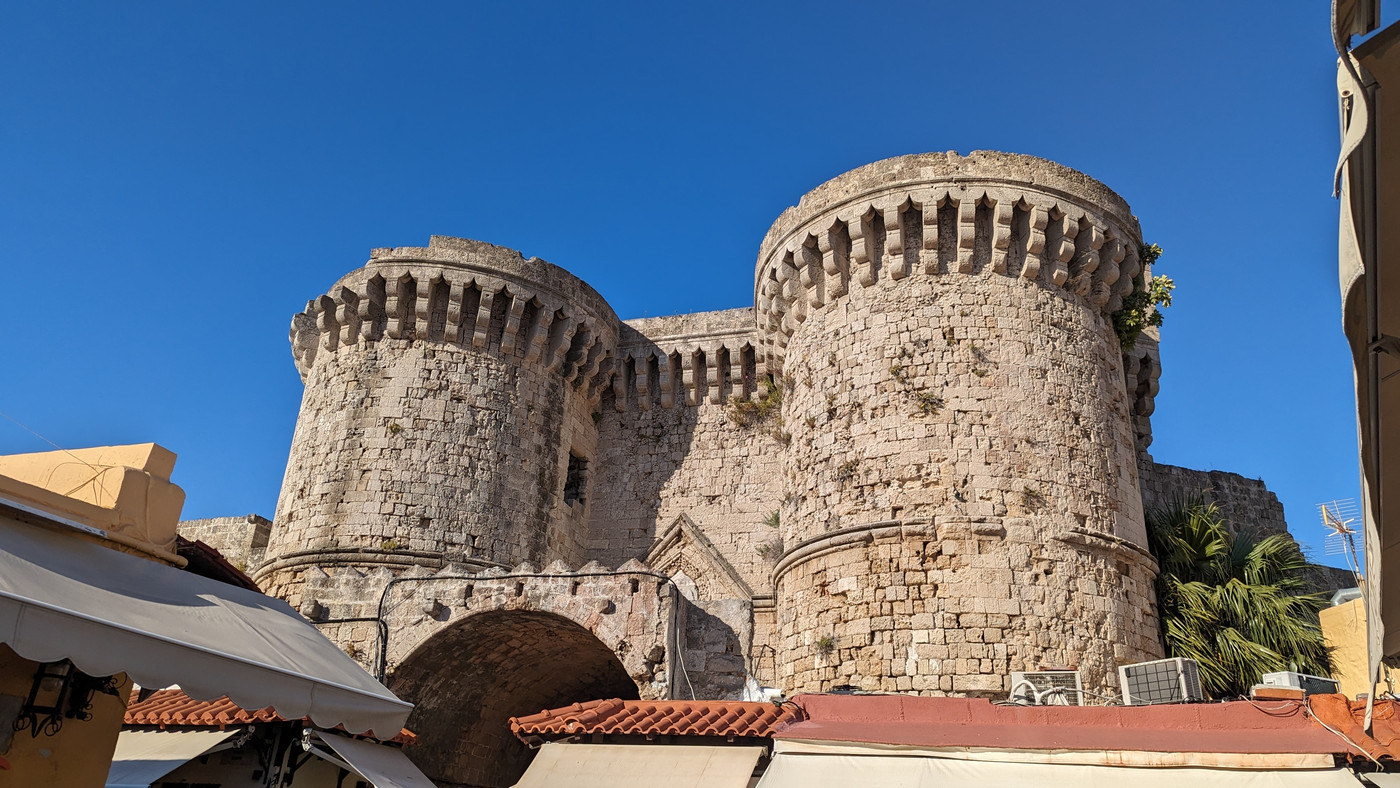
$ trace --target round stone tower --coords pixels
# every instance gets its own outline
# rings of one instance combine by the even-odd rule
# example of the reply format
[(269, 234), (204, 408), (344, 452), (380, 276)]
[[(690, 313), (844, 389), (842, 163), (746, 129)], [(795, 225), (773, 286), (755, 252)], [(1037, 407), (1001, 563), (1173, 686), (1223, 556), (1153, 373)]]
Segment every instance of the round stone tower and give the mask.
[(594, 289), (558, 267), (507, 249), (469, 240), (434, 236), (427, 248), (375, 249), (368, 264), (343, 278), (294, 318), (291, 340), (305, 390), (265, 561), (256, 574), (266, 592), (297, 602), (305, 571), (337, 564), (394, 570), (453, 562), (480, 568), (557, 561), (582, 564), (588, 467), (597, 439), (595, 407), (617, 339), (617, 317)]
[(1148, 554), (1121, 353), (1111, 319), (1139, 270), (1140, 228), (1125, 202), (1107, 187), (1073, 170), (1030, 156), (977, 152), (904, 156), (861, 167), (819, 186), (780, 216), (760, 246), (754, 295), (763, 353), (781, 388), (786, 477), (780, 519), (785, 551), (774, 568), (780, 682), (788, 692), (826, 690), (843, 683), (869, 690), (1001, 694), (1009, 689), (1008, 672), (1064, 664), (1081, 668), (1087, 689), (1116, 685), (1116, 664), (1161, 656), (1152, 587), (1156, 566)]

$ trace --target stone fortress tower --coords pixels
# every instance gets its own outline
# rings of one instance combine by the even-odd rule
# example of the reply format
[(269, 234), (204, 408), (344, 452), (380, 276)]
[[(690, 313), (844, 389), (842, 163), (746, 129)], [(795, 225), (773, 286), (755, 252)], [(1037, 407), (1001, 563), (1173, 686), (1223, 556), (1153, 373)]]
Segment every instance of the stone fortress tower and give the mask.
[(1043, 160), (985, 153), (970, 157), (914, 156), (871, 164), (824, 183), (779, 217), (761, 247), (756, 275), (757, 321), (765, 354), (784, 379), (785, 455), (781, 513), (785, 551), (774, 570), (781, 684), (809, 690), (844, 681), (873, 689), (1002, 693), (1009, 670), (1040, 664), (1078, 665), (1090, 686), (1106, 689), (1119, 662), (1160, 656), (1142, 505), (1119, 343), (1110, 318), (1137, 274), (1140, 231), (1124, 200), (1090, 178)]
[(1146, 452), (1159, 367), (1154, 334), (1124, 353), (1110, 317), (1140, 278), (1140, 230), (1125, 201), (1099, 182), (1049, 161), (1005, 153), (907, 155), (861, 167), (820, 185), (777, 219), (758, 251), (753, 308), (621, 322), (597, 292), (559, 267), (487, 243), (435, 236), (426, 248), (380, 249), (293, 319), (292, 350), (306, 387), (276, 516), (262, 548), (247, 557), (261, 586), (290, 602), (418, 709), (409, 724), (424, 738), (420, 766), (446, 785), (510, 786), (529, 758), (504, 728), (507, 717), (595, 697), (739, 697), (770, 685), (791, 694), (848, 686), (867, 691), (1003, 695), (1012, 670), (1076, 664), (1090, 690), (1112, 691), (1118, 664), (1162, 656), (1151, 586), (1157, 569), (1146, 547), (1143, 502), (1201, 489), (1233, 511), (1265, 512), (1265, 527), (1283, 528), (1281, 507), (1260, 482), (1157, 465)]

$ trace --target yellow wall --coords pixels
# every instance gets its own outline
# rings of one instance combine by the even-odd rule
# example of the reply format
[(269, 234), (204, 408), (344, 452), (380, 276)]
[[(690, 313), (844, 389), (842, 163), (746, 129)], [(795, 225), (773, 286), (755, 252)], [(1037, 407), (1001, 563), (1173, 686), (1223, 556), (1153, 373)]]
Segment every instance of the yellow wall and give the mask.
[(103, 447), (16, 455), (0, 455), (0, 495), (106, 531), (111, 539), (144, 548), (163, 561), (171, 564), (176, 542), (176, 529), (184, 498), (184, 490), (169, 481), (176, 455), (154, 443), (128, 446)]
[[(1351, 699), (1368, 692), (1366, 637), (1366, 613), (1363, 599), (1358, 598), (1320, 611), (1319, 617), (1325, 641), (1332, 650), (1332, 675), (1339, 683), (1339, 691)], [(1376, 686), (1378, 692), (1394, 691), (1393, 682), (1400, 677), (1392, 675), (1388, 669), (1382, 668), (1384, 680)]]
[[(123, 682), (117, 697), (97, 694), (93, 700), (92, 720), (65, 719), (59, 732), (52, 736), (42, 734), (34, 738), (28, 730), (16, 731), (8, 751), (0, 754), (10, 765), (9, 770), (0, 770), (0, 786), (7, 788), (101, 788), (105, 783), (132, 684), (122, 676)], [(20, 658), (6, 646), (0, 643), (0, 695), (27, 697), (38, 663)], [(0, 724), (12, 726), (13, 720), (0, 719)]]
[[(60, 529), (75, 539), (94, 540), (104, 546), (182, 567), (185, 560), (175, 555), (175, 530), (184, 497), (183, 491), (169, 481), (176, 455), (154, 444), (0, 456), (0, 496), (106, 533), (98, 537), (73, 529)], [(10, 767), (0, 770), (0, 788), (100, 788), (105, 784), (132, 683), (122, 674), (118, 696), (95, 694), (90, 721), (64, 718), (58, 734), (32, 736), (29, 730), (15, 732), (8, 749), (0, 747), (0, 754)], [(0, 643), (0, 694), (26, 699), (40, 663), (22, 658), (6, 645)], [(35, 527), (1, 519), (0, 527)], [(0, 718), (0, 726), (12, 727), (15, 720)]]

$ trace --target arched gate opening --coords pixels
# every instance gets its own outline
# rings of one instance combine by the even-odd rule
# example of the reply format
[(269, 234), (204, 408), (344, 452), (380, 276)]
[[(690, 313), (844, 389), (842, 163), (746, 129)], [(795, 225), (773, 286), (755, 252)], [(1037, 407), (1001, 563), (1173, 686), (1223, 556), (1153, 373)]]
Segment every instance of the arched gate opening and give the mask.
[(399, 696), (417, 705), (407, 725), (420, 739), (408, 752), (420, 768), (440, 785), (480, 788), (507, 788), (517, 781), (532, 759), (532, 752), (509, 731), (509, 718), (582, 701), (604, 698), (636, 699), (639, 691), (616, 656), (587, 629), (561, 616), (535, 611), (497, 611), (478, 613), (437, 634), (418, 647), (391, 675), (387, 685)]

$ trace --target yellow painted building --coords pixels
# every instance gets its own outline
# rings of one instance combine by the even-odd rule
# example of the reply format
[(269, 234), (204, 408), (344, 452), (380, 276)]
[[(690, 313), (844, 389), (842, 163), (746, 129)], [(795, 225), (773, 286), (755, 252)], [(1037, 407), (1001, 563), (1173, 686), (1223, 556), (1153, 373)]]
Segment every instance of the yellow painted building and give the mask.
[[(101, 788), (119, 767), (128, 784), (148, 784), (203, 751), (172, 760), (182, 737), (160, 737), (139, 753), (124, 753), (113, 763), (133, 680), (148, 689), (177, 685), (201, 701), (227, 696), (252, 709), (271, 707), (286, 720), (311, 719), (324, 728), (387, 739), (399, 733), (411, 710), (281, 600), (182, 569), (188, 563), (177, 554), (176, 527), (185, 495), (170, 479), (176, 456), (153, 444), (0, 457), (0, 788)], [(269, 779), (287, 785), (296, 769), (276, 763)]]
[[(1340, 692), (1351, 699), (1367, 693), (1366, 612), (1364, 598), (1358, 598), (1321, 610), (1319, 616), (1326, 645), (1332, 650), (1332, 677), (1338, 681)], [(1376, 685), (1377, 693), (1393, 692), (1395, 678), (1388, 669), (1383, 669), (1384, 681)]]
[[(68, 538), (97, 544), (175, 567), (185, 564), (175, 553), (176, 526), (184, 498), (183, 490), (169, 481), (176, 455), (154, 444), (45, 453), (0, 456), (0, 495), (8, 511), (0, 512), (0, 527), (32, 527), (23, 522), (57, 517), (88, 529), (67, 528)], [(0, 645), (0, 786), (103, 786), (107, 776), (132, 682), (122, 673), (112, 678), (110, 694), (95, 692), (91, 699), (90, 718), (24, 713), (57, 697), (63, 683), (62, 679), (35, 679), (43, 663), (19, 657), (8, 645)], [(24, 730), (15, 730), (16, 716), (25, 718)], [(36, 704), (29, 703), (32, 689)]]

